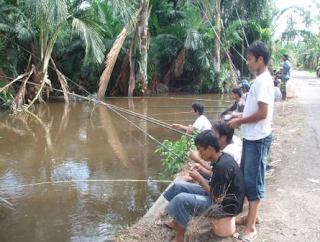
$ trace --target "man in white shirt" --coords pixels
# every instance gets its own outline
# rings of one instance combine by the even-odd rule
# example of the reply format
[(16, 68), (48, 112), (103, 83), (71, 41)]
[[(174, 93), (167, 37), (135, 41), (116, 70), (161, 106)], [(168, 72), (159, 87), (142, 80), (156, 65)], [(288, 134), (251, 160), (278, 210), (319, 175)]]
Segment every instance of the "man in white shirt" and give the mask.
[(200, 130), (201, 132), (205, 130), (209, 130), (213, 127), (212, 126), (209, 120), (203, 115), (204, 109), (204, 107), (202, 103), (201, 103), (195, 102), (197, 103), (193, 103), (191, 107), (192, 107), (190, 112), (192, 115), (193, 116), (197, 118), (194, 124), (192, 125), (185, 126), (180, 124), (172, 124), (171, 126), (174, 128), (178, 129), (191, 133), (196, 129)]
[(257, 231), (255, 225), (258, 219), (258, 215), (260, 204), (260, 200), (265, 197), (265, 173), (267, 161), (267, 155), (272, 141), (271, 122), (273, 117), (274, 97), (274, 90), (273, 79), (268, 70), (268, 65), (270, 58), (270, 53), (267, 47), (261, 41), (254, 41), (247, 50), (248, 66), (250, 73), (256, 73), (257, 77), (254, 83), (251, 87), (246, 100), (246, 104), (242, 115), (237, 118), (233, 119), (228, 123), (230, 127), (235, 128), (241, 126), (241, 131), (243, 139), (241, 166), (245, 179), (246, 192), (246, 196), (249, 202), (249, 209), (248, 214), (243, 221), (245, 228), (238, 238), (238, 242), (253, 241), (257, 236)]

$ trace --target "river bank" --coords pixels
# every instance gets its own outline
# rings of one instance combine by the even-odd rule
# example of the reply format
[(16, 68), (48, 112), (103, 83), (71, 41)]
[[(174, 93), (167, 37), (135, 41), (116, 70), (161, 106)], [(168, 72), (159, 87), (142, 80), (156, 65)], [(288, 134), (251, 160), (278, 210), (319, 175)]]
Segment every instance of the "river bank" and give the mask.
[[(320, 119), (319, 105), (320, 101), (318, 95), (320, 88), (320, 80), (300, 72), (293, 72), (292, 80), (295, 84), (296, 90), (300, 96), (287, 102), (276, 103), (273, 123), (274, 133), (274, 139), (270, 153), (269, 160), (272, 166), (267, 178), (267, 198), (263, 200), (260, 213), (262, 221), (258, 227), (259, 236), (256, 241), (320, 241), (319, 227), (320, 221), (317, 217), (320, 211), (319, 181), (318, 176), (320, 169), (319, 160), (320, 138), (320, 128), (316, 120)], [(153, 208), (151, 212), (128, 230), (122, 232), (115, 241), (143, 241), (154, 242), (170, 240), (174, 233), (164, 228), (160, 228), (153, 223), (158, 219), (163, 210), (165, 202), (162, 202), (158, 209)], [(198, 219), (190, 225), (188, 241), (234, 241), (234, 238), (217, 238), (211, 232), (208, 219)], [(247, 212), (247, 204), (243, 210)], [(240, 226), (237, 230), (242, 231)]]

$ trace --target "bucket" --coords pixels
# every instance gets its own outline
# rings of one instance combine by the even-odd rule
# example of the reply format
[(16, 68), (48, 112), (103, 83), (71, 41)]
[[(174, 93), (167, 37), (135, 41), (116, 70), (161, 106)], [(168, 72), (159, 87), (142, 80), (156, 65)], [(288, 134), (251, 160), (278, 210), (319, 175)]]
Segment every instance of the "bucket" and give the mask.
[(236, 230), (235, 221), (235, 217), (226, 217), (224, 218), (211, 220), (210, 225), (212, 229), (214, 234), (219, 237), (226, 237), (230, 236), (234, 234)]

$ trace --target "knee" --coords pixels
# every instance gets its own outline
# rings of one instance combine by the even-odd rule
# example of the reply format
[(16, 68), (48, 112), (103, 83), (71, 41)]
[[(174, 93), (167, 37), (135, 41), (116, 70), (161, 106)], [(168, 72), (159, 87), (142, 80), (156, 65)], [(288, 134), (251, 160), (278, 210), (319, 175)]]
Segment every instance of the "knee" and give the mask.
[(180, 204), (183, 205), (181, 204), (186, 204), (187, 202), (187, 198), (186, 193), (181, 193), (177, 194), (174, 198), (175, 202)]
[(169, 188), (164, 194), (164, 197), (169, 201), (170, 201), (175, 197), (182, 192), (182, 184), (178, 183), (175, 183), (170, 187)]

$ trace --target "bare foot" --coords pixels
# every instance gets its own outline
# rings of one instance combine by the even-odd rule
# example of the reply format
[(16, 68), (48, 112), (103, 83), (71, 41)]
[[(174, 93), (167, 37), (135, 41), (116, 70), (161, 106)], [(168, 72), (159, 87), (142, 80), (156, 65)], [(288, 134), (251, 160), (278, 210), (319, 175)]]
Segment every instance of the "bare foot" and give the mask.
[[(244, 216), (239, 216), (236, 218), (236, 222), (235, 222), (237, 226), (243, 226), (247, 224), (247, 215), (242, 215)], [(256, 224), (259, 224), (261, 219), (260, 219), (259, 215), (256, 220)]]
[(180, 235), (178, 238), (177, 234), (174, 239), (170, 241), (173, 242), (184, 242), (184, 237), (181, 238)]

